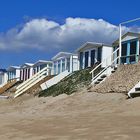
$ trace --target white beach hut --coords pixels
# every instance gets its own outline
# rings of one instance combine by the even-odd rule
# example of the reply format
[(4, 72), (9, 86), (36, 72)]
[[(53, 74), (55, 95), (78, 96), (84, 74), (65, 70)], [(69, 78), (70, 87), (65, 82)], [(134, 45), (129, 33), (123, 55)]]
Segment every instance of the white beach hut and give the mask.
[(48, 68), (48, 72), (47, 75), (51, 75), (51, 73), (53, 62), (52, 61), (40, 60), (36, 62), (33, 66), (33, 74), (35, 74), (42, 70), (42, 69), (47, 67)]
[(8, 77), (8, 81), (16, 80), (19, 81), (20, 79), (20, 67), (18, 66), (10, 66), (7, 70)]
[(53, 64), (53, 71), (54, 75), (60, 74), (60, 73), (65, 71), (68, 70), (71, 74), (71, 72), (76, 71), (79, 69), (78, 60), (78, 55), (76, 54), (65, 52), (59, 52), (57, 55), (52, 58)]
[(97, 63), (102, 63), (103, 61), (102, 67), (106, 67), (110, 62), (111, 64), (111, 57), (108, 61), (104, 61), (105, 59), (111, 55), (113, 51), (113, 47), (110, 45), (105, 44), (103, 43), (87, 42), (79, 48), (77, 50), (80, 66), (80, 69), (84, 69), (88, 67), (92, 67)]
[(20, 68), (20, 80), (25, 81), (31, 77), (33, 76), (33, 65), (35, 64), (30, 63), (27, 63), (23, 64)]
[(8, 77), (6, 69), (0, 69), (0, 87), (1, 87), (7, 83), (8, 79)]

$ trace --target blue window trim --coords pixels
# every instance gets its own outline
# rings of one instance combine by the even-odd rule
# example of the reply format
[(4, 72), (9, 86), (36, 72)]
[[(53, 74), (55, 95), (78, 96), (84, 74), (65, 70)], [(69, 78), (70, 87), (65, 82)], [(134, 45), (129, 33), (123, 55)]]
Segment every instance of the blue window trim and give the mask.
[(139, 41), (139, 39), (133, 39), (131, 40), (123, 41), (122, 44), (134, 42), (132, 41)]
[[(138, 49), (139, 51), (138, 41), (140, 40), (137, 38), (135, 39), (133, 39), (125, 41), (122, 42), (122, 45), (127, 43), (127, 56), (131, 55), (130, 54), (130, 43), (136, 41), (136, 48), (137, 46), (136, 51), (136, 55), (140, 55)], [(136, 63), (138, 62), (138, 58), (136, 58), (136, 60), (132, 62), (131, 63), (131, 64)], [(127, 65), (128, 64), (130, 63), (129, 59), (131, 58), (127, 58), (126, 61)], [(113, 46), (115, 52), (116, 48), (117, 50), (118, 45), (117, 46)], [(116, 53), (115, 56), (113, 57), (116, 57)]]

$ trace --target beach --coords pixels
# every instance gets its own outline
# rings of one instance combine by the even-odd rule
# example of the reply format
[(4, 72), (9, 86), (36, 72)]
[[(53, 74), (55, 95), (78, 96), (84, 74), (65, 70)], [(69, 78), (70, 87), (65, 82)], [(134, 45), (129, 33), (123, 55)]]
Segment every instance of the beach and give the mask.
[(118, 93), (109, 93), (104, 94), (82, 91), (84, 92), (75, 93), (69, 96), (64, 94), (56, 97), (50, 97), (42, 98), (34, 97), (30, 95), (24, 95), (16, 99), (2, 100), (0, 102), (0, 139), (5, 140), (68, 140), (132, 140), (139, 139), (140, 135), (139, 131), (140, 129), (140, 108), (139, 110), (140, 102), (140, 98), (128, 99), (124, 94)]

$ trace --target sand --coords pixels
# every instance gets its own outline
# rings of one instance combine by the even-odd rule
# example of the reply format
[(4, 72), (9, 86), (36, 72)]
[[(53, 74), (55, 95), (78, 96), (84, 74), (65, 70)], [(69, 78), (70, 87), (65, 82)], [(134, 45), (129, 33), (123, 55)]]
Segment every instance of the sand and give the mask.
[(44, 98), (32, 97), (28, 95), (25, 95), (14, 100), (0, 100), (0, 140), (138, 140), (140, 137), (140, 98), (131, 99), (127, 100), (125, 95), (119, 93), (107, 94), (102, 94), (90, 92), (91, 93), (85, 92), (81, 93), (77, 93), (70, 96), (65, 95), (61, 95), (57, 97), (50, 97)]

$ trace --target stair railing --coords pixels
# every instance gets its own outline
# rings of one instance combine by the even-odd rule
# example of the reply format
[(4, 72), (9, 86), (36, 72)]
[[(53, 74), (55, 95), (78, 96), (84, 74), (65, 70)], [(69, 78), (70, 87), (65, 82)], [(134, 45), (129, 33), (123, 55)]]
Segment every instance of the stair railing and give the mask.
[(113, 62), (112, 60), (112, 63), (104, 68), (101, 72), (96, 75), (92, 80), (93, 81), (99, 76), (106, 70), (110, 67), (112, 67), (110, 66), (114, 64), (115, 61), (116, 62), (119, 58), (118, 56), (116, 59), (115, 58)]
[(46, 67), (44, 68), (40, 71), (34, 75), (30, 78), (25, 81), (18, 86), (17, 89), (18, 89), (23, 86), (27, 84), (35, 78), (41, 74), (42, 74), (45, 70), (47, 74), (47, 70), (51, 68)]
[(50, 72), (47, 71), (51, 68), (46, 67), (44, 68), (40, 71), (34, 75), (32, 77), (21, 84), (16, 88), (18, 90), (14, 93), (17, 95), (14, 96), (15, 98), (22, 94), (23, 93), (36, 84), (40, 81), (47, 76), (49, 76), (46, 74)]
[[(106, 58), (97, 66), (89, 73), (92, 74), (92, 81), (93, 81), (105, 71), (109, 66), (114, 64), (119, 58), (119, 55), (118, 57), (114, 59), (115, 52), (116, 54), (117, 52), (119, 49), (119, 48), (115, 50), (111, 55)], [(96, 75), (95, 76), (95, 71), (101, 66), (105, 63), (106, 61), (107, 66), (100, 72)], [(107, 64), (108, 60), (111, 60), (111, 64)]]

